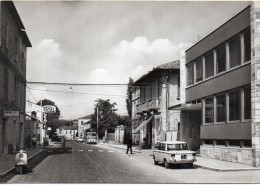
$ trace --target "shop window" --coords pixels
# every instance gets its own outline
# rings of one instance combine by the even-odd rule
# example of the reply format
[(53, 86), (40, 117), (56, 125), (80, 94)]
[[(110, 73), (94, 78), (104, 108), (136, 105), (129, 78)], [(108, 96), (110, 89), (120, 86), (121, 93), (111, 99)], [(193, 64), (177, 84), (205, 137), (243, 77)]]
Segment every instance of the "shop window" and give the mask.
[(202, 59), (200, 59), (196, 61), (196, 82), (202, 81)]
[(214, 56), (212, 51), (211, 53), (205, 56), (205, 76), (206, 78), (210, 77), (214, 75)]
[(244, 33), (244, 46), (245, 62), (252, 60), (251, 59), (251, 36), (250, 29)]
[(210, 140), (206, 139), (205, 141), (204, 139), (204, 144), (209, 145), (213, 145), (213, 140)]
[(216, 145), (221, 145), (226, 146), (226, 144), (225, 140), (216, 140)]
[(187, 83), (188, 85), (192, 85), (194, 82), (194, 69), (193, 65), (194, 67), (193, 63), (187, 66)]
[(223, 95), (216, 96), (216, 110), (217, 122), (224, 122), (226, 119), (226, 98), (225, 94), (221, 94)]
[(251, 87), (249, 86), (245, 88), (244, 89), (244, 119), (251, 119)]
[(236, 120), (240, 120), (240, 104), (241, 106), (240, 99), (241, 99), (240, 90), (235, 90), (237, 91), (233, 91), (229, 93), (229, 120), (232, 121)]
[(230, 68), (232, 68), (236, 66), (240, 65), (241, 59), (241, 49), (240, 42), (240, 38), (239, 36), (229, 42), (229, 46), (230, 58)]
[(244, 140), (244, 147), (252, 147), (252, 140)]
[(213, 107), (213, 98), (214, 97), (205, 99), (205, 123), (213, 123), (214, 110)]
[(240, 140), (229, 140), (229, 146), (239, 146), (240, 148)]
[(217, 59), (216, 63), (217, 73), (220, 73), (226, 70), (226, 47), (224, 43), (223, 45), (219, 47), (216, 51)]

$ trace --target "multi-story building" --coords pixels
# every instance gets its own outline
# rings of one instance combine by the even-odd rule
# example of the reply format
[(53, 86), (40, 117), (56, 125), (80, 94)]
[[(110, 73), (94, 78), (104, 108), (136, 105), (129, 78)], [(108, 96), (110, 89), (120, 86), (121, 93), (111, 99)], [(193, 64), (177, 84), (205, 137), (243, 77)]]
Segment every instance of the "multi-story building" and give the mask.
[(23, 147), (23, 142), (24, 138), (23, 135), (25, 115), (26, 83), (26, 63), (27, 47), (31, 47), (31, 44), (25, 31), (25, 28), (14, 5), (13, 1), (0, 1), (0, 23), (1, 27), (0, 32), (0, 153), (7, 153), (9, 148)]
[(185, 87), (185, 91), (181, 102), (181, 106), (171, 108), (181, 110), (181, 138), (190, 142), (194, 148), (199, 148), (202, 156), (228, 161), (249, 164), (253, 166), (260, 166), (260, 83), (260, 46), (259, 42), (260, 38), (260, 2), (253, 2), (248, 6), (200, 41), (194, 45), (185, 52), (185, 57), (181, 59), (181, 77), (187, 81), (180, 84)]
[(148, 73), (144, 75), (133, 83), (132, 122), (132, 126), (133, 142), (137, 144), (143, 145), (144, 147), (151, 148), (156, 142), (163, 141), (179, 140), (180, 116), (180, 110), (168, 110), (169, 107), (179, 104), (180, 87), (179, 68), (179, 61), (174, 61), (158, 66)]
[(78, 137), (83, 138), (85, 138), (86, 133), (85, 131), (90, 128), (90, 123), (89, 123), (91, 119), (91, 115), (89, 115), (84, 117), (78, 118)]

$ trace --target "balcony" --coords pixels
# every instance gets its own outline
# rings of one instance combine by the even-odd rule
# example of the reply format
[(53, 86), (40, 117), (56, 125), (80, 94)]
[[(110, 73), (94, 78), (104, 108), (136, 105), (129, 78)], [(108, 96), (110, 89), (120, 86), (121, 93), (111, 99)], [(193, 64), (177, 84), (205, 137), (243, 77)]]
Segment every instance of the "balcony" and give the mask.
[(160, 99), (158, 98), (155, 98), (148, 100), (142, 103), (137, 105), (136, 108), (136, 113), (138, 114), (152, 111), (159, 110), (160, 108)]

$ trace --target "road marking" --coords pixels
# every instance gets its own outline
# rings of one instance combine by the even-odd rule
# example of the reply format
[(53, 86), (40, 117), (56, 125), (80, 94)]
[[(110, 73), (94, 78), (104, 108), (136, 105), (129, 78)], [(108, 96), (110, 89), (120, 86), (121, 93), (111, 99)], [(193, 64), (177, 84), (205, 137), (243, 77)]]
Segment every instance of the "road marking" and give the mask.
[(110, 152), (115, 152), (113, 151), (107, 151)]
[(79, 152), (83, 152), (83, 150), (78, 150)]
[(73, 150), (68, 150), (69, 152), (73, 152)]
[(94, 150), (89, 150), (87, 151), (92, 152)]
[(105, 152), (102, 150), (97, 150), (100, 152)]

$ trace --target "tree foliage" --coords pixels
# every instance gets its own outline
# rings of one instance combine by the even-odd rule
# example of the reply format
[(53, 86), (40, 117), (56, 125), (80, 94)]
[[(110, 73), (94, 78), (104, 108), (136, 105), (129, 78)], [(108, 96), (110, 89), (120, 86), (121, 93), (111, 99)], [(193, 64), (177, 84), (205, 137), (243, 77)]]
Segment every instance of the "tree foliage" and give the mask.
[(133, 91), (132, 89), (133, 81), (133, 80), (130, 76), (129, 80), (127, 92), (126, 105), (128, 113), (130, 120), (132, 117), (132, 95)]

